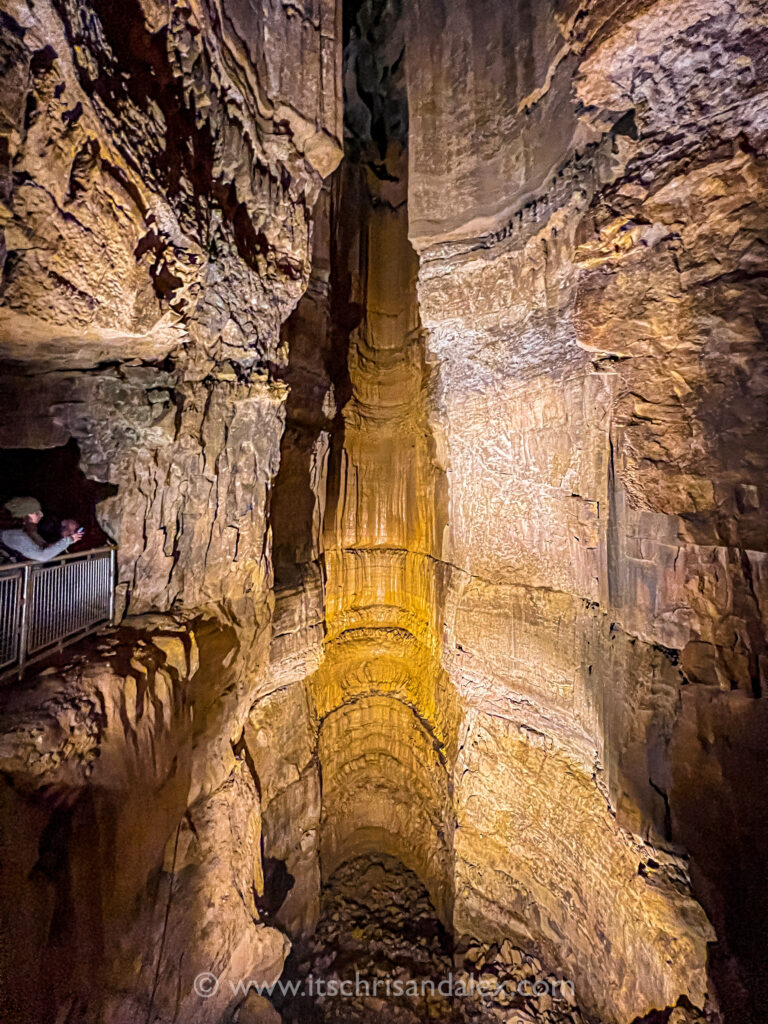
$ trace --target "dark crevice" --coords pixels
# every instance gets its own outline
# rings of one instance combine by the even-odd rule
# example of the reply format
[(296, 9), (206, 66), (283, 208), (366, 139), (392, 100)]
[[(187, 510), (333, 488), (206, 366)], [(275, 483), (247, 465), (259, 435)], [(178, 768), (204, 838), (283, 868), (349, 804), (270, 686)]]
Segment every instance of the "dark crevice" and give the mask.
[(255, 902), (257, 910), (261, 919), (268, 923), (277, 914), (295, 883), (295, 877), (288, 871), (285, 861), (262, 854), (262, 865), (264, 885), (263, 895), (255, 894)]
[(259, 800), (261, 800), (262, 792), (260, 779), (252, 756), (246, 742), (244, 729), (239, 739), (236, 743), (232, 743), (232, 749), (235, 756), (244, 760), (254, 783)]

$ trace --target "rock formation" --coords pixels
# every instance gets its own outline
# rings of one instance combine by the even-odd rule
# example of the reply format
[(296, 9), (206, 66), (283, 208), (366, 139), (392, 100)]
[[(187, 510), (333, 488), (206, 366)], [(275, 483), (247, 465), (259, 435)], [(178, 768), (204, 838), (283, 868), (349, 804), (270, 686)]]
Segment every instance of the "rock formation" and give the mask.
[[(402, 934), (429, 921), (431, 967), (515, 977), (535, 961), (572, 982), (582, 1019), (627, 1024), (658, 1012), (665, 1021), (765, 1021), (767, 682), (766, 198), (768, 194), (768, 26), (760, 0), (514, 0), (308, 2), (0, 0), (2, 220), (0, 467), (29, 465), (43, 504), (55, 505), (62, 483), (40, 469), (75, 451), (104, 534), (118, 546), (116, 626), (3, 681), (0, 691), (0, 875), (2, 1019), (121, 1024), (294, 1019), (306, 1009), (237, 989), (243, 979), (265, 984), (349, 950), (382, 969), (384, 946), (346, 946), (327, 915), (385, 864)], [(428, 1006), (433, 1019), (526, 1021), (524, 1005)], [(397, 1006), (321, 1006), (322, 1020), (400, 1017)], [(378, 881), (348, 921), (354, 931), (385, 907)], [(569, 1020), (544, 1000), (532, 1020)]]

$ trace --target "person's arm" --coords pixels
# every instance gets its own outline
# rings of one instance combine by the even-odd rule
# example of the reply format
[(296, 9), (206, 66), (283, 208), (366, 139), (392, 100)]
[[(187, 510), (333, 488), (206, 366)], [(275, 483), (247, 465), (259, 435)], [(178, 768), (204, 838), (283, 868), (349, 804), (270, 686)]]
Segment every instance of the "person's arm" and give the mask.
[(26, 559), (41, 562), (48, 561), (65, 551), (73, 542), (73, 537), (67, 537), (41, 548), (22, 530), (2, 531), (0, 536), (5, 545), (15, 551)]

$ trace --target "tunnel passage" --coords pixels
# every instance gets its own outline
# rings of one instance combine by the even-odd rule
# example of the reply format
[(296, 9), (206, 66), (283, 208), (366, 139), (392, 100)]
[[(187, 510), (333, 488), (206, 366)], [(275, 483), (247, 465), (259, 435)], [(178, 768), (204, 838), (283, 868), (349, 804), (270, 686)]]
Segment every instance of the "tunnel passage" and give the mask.
[[(324, 878), (352, 855), (385, 852), (397, 857), (420, 873), (446, 926), (452, 915), (450, 763), (456, 735), (456, 703), (441, 666), (445, 569), (440, 559), (446, 519), (446, 486), (430, 425), (431, 385), (417, 300), (418, 259), (408, 239), (407, 192), (407, 105), (403, 59), (405, 43), (400, 5), (369, 0), (344, 5), (345, 159), (320, 196), (316, 209), (310, 286), (282, 331), (290, 356), (285, 378), (289, 391), (280, 466), (271, 499), (276, 605), (273, 629), (274, 660), (286, 667), (301, 659), (300, 636), (323, 630), (322, 655), (316, 672), (305, 680), (310, 716), (318, 729), (313, 741), (322, 796), (318, 820), (319, 862)], [(265, 843), (270, 855), (285, 857), (287, 828), (275, 805), (265, 815)], [(299, 881), (282, 912), (287, 925), (303, 930), (312, 913), (295, 914), (290, 902), (299, 903)], [(290, 873), (307, 878), (306, 856), (295, 849), (287, 855)], [(313, 805), (307, 780), (303, 806)]]

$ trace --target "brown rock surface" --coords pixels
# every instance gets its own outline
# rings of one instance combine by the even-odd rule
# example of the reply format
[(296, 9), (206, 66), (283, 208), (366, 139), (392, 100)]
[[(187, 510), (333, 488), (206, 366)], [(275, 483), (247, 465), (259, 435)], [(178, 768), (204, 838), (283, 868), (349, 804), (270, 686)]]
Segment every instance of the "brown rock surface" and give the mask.
[[(34, 464), (37, 450), (78, 442), (82, 470), (110, 496), (98, 506), (101, 526), (119, 546), (118, 608), (125, 627), (103, 649), (90, 642), (36, 684), (3, 692), (3, 816), (26, 824), (3, 844), (4, 933), (16, 935), (15, 948), (2, 947), (3, 1018), (22, 1021), (78, 1015), (90, 1020), (218, 1019), (236, 1005), (227, 980), (247, 975), (275, 980), (290, 946), (283, 933), (264, 926), (254, 900), (263, 887), (259, 785), (234, 754), (254, 698), (254, 680), (266, 671), (270, 614), (269, 489), (278, 464), (286, 390), (278, 377), (287, 355), (278, 330), (307, 283), (312, 209), (323, 179), (340, 159), (340, 60), (336, 3), (307, 8), (226, 3), (186, 5), (12, 3), (2, 10), (2, 291), (0, 353), (4, 362), (1, 444)], [(201, 970), (216, 970), (221, 979), (216, 998), (200, 1000), (192, 981)], [(52, 477), (39, 497), (45, 506), (58, 487)]]
[(262, 12), (256, 6), (234, 2), (166, 6), (137, 0), (118, 6), (97, 0), (88, 8), (63, 0), (41, 4), (7, 3), (5, 12), (4, 201), (3, 355), (9, 358), (88, 366), (103, 360), (158, 359), (192, 339), (206, 357), (251, 363), (276, 356), (279, 325), (297, 299), (307, 272), (308, 216), (321, 180), (340, 159), (336, 4), (319, 2), (307, 19), (279, 3)]
[[(389, 856), (417, 873), (412, 921), (438, 920), (473, 952), (469, 971), (532, 970), (543, 962), (572, 980), (585, 1015), (624, 1024), (659, 1010), (677, 1020), (760, 1021), (766, 928), (766, 607), (766, 231), (767, 57), (764, 7), (756, 0), (592, 0), (312, 3), (0, 0), (1, 447), (43, 481), (39, 452), (76, 451), (106, 535), (118, 545), (118, 630), (84, 642), (0, 692), (0, 885), (4, 1019), (129, 1023), (276, 1019), (268, 1004), (236, 983), (275, 981), (293, 943), (357, 948), (328, 933), (322, 885)], [(497, 1020), (553, 1020), (546, 1002), (495, 1008)], [(399, 1020), (397, 1007), (374, 1000), (354, 1012)], [(61, 488), (53, 473), (37, 496), (46, 506)], [(215, 979), (210, 999), (194, 989), (204, 971)]]
[[(447, 475), (449, 531), (443, 557), (455, 565), (446, 600), (448, 635), (442, 663), (472, 710), (467, 735), (495, 736), (481, 743), (483, 771), (459, 776), (456, 854), (472, 886), (455, 911), (496, 932), (500, 906), (557, 945), (576, 942), (571, 958), (596, 955), (615, 962), (618, 943), (637, 940), (620, 922), (623, 913), (662, 930), (626, 955), (638, 976), (593, 997), (620, 1020), (670, 999), (671, 962), (688, 963), (677, 979), (696, 1003), (704, 997), (705, 923), (641, 862), (664, 863), (663, 849), (691, 853), (695, 889), (716, 925), (721, 945), (712, 958), (715, 990), (752, 986), (740, 970), (755, 971), (766, 907), (755, 881), (754, 837), (767, 835), (762, 811), (746, 812), (722, 831), (696, 824), (707, 800), (720, 807), (740, 798), (741, 770), (720, 760), (718, 780), (690, 768), (713, 741), (692, 724), (715, 697), (730, 707), (748, 697), (755, 725), (747, 731), (728, 713), (721, 727), (736, 744), (764, 731), (765, 607), (759, 596), (765, 552), (765, 361), (760, 347), (766, 297), (757, 263), (764, 267), (765, 54), (754, 42), (763, 18), (754, 3), (594, 5), (578, 12), (538, 8), (526, 79), (500, 101), (500, 84), (512, 71), (500, 18), (519, 18), (523, 11), (420, 5), (416, 22), (466, 19), (487, 44), (471, 50), (466, 35), (433, 32), (407, 55), (411, 113), (410, 228), (420, 254), (419, 296), (429, 358), (436, 368), (436, 410), (431, 420)], [(656, 846), (633, 867), (632, 842), (607, 818), (588, 903), (583, 943), (563, 914), (590, 869), (589, 791), (618, 812), (618, 823)], [(489, 161), (482, 145), (454, 161), (452, 119), (489, 128), (489, 140), (519, 117), (525, 127)], [(627, 863), (607, 873), (628, 880), (605, 901), (609, 926), (598, 928), (600, 875), (610, 848)], [(493, 778), (511, 780), (539, 749), (547, 754), (534, 783), (515, 789), (520, 805)], [(582, 780), (584, 798), (566, 800), (554, 825), (552, 800), (567, 777)], [(567, 852), (538, 859), (554, 834), (577, 852), (574, 874), (563, 871)], [(530, 190), (516, 195), (507, 185), (516, 161)], [(436, 105), (446, 75), (467, 83)], [(462, 823), (462, 788), (473, 792), (468, 835)], [(534, 129), (554, 101), (558, 115), (545, 134)], [(564, 68), (574, 81), (570, 104), (559, 91)], [(643, 913), (628, 910), (634, 893), (648, 902)], [(742, 1003), (733, 1020), (763, 1011)], [(434, 48), (443, 51), (437, 76), (431, 72)], [(752, 777), (763, 792), (765, 760)], [(529, 847), (536, 863), (530, 875), (523, 868)], [(686, 931), (695, 943), (686, 953), (679, 942)], [(557, 878), (548, 879), (542, 865), (552, 862)], [(742, 921), (723, 907), (739, 905)], [(472, 741), (461, 744), (472, 761)]]
[[(83, 1005), (94, 1019), (143, 1021), (151, 1005), (162, 1020), (183, 992), (191, 1013), (201, 1012), (191, 982), (202, 969), (237, 978), (257, 967), (278, 976), (289, 945), (283, 935), (259, 924), (253, 890), (261, 885), (260, 814), (256, 786), (243, 762), (236, 759), (225, 730), (237, 716), (234, 671), (224, 672), (221, 625), (203, 621), (169, 623), (158, 616), (155, 623), (133, 621), (121, 640), (102, 640), (102, 661), (84, 655), (61, 672), (49, 668), (32, 688), (4, 692), (2, 758), (4, 815), (24, 820), (23, 843), (12, 829), (4, 831), (4, 932), (15, 936), (15, 971), (9, 1011), (26, 1020), (29, 1013), (45, 1016), (51, 1006)], [(227, 1002), (207, 1001), (207, 1020), (219, 1019)], [(218, 688), (212, 688), (213, 664), (218, 666)], [(230, 634), (230, 660), (236, 643)]]

